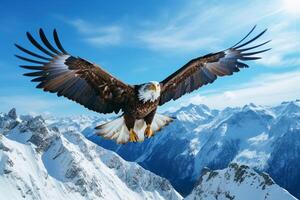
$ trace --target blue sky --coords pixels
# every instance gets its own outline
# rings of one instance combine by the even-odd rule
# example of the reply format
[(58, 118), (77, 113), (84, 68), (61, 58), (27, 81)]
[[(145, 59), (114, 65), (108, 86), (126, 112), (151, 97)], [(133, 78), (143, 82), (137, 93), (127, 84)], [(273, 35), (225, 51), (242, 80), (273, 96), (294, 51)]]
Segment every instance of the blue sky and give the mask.
[(263, 60), (248, 63), (251, 67), (229, 77), (219, 78), (214, 83), (165, 106), (161, 110), (171, 110), (190, 103), (198, 104), (203, 103), (215, 108), (223, 108), (227, 106), (239, 106), (252, 102), (259, 104), (268, 105), (278, 104), (282, 101), (293, 100), (300, 98), (300, 92), (299, 88), (300, 78), (300, 0), (270, 0), (218, 1), (214, 0), (184, 1), (180, 0), (154, 1), (51, 1), (5, 1), (1, 2), (0, 14), (0, 65), (1, 69), (0, 80), (0, 111), (7, 111), (12, 107), (16, 107), (21, 113), (49, 113), (59, 115), (96, 114), (64, 98), (35, 89), (33, 84), (28, 77), (20, 76), (26, 71), (17, 66), (23, 62), (16, 59), (13, 55), (20, 52), (12, 45), (16, 43), (33, 50), (25, 36), (26, 31), (30, 31), (33, 35), (37, 35), (37, 31), (41, 26), (50, 37), (53, 29), (57, 29), (63, 45), (67, 51), (96, 63), (123, 81), (133, 84), (146, 82), (152, 80), (160, 81), (194, 57), (221, 50), (229, 47), (240, 39), (257, 23), (257, 32), (266, 28), (270, 29), (259, 41), (273, 40), (268, 46), (273, 50), (263, 54)]

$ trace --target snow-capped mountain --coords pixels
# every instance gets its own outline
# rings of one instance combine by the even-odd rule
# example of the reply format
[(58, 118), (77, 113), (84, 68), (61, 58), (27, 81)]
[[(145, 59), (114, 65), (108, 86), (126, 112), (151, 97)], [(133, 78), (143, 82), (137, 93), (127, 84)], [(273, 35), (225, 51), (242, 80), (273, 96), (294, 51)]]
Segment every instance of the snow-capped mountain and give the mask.
[[(116, 154), (100, 147), (87, 140), (81, 132), (85, 132), (88, 137), (94, 124), (107, 120), (100, 118), (83, 116), (59, 119), (48, 116), (46, 120), (42, 116), (33, 117), (29, 115), (18, 117), (14, 108), (7, 114), (0, 113), (0, 195), (6, 199), (64, 199), (68, 198), (81, 199), (182, 199), (179, 193), (175, 191), (168, 181), (144, 169), (135, 163), (125, 161)], [(201, 166), (197, 166), (200, 174), (196, 185), (186, 199), (193, 199), (259, 199), (284, 199), (288, 200), (296, 199), (285, 190), (277, 185), (267, 174), (257, 172), (244, 165), (230, 164), (228, 168), (213, 171)], [(207, 107), (191, 105), (181, 109), (174, 113), (182, 123), (181, 131), (190, 130), (186, 135), (186, 141), (190, 139), (194, 140), (193, 135), (199, 134), (200, 128), (209, 127), (218, 121), (220, 125), (225, 122), (221, 120), (225, 115), (227, 120), (234, 114), (246, 112), (249, 118), (254, 108), (261, 115), (279, 116), (273, 122), (282, 128), (282, 120), (287, 120), (284, 113), (289, 109), (288, 117), (299, 117), (295, 109), (299, 105), (295, 104), (282, 104), (286, 109), (281, 107), (271, 108), (267, 111), (252, 104), (241, 109), (227, 109), (223, 111), (211, 110)], [(184, 160), (184, 162), (190, 162), (195, 166), (195, 161), (200, 151), (198, 142), (184, 143), (189, 151), (183, 151), (179, 157), (172, 157), (180, 145), (167, 149), (161, 157), (166, 159), (181, 170), (183, 174), (179, 177), (187, 177), (190, 169), (185, 167), (190, 165), (183, 163), (181, 159), (193, 155), (194, 159)], [(137, 159), (145, 161), (151, 156), (149, 152), (156, 153), (155, 149), (141, 149), (141, 144), (135, 145), (131, 144), (127, 146), (129, 153), (133, 152)], [(276, 173), (282, 173), (284, 166), (278, 155), (282, 150), (283, 144), (276, 144), (272, 151), (274, 163), (280, 162), (281, 168), (276, 168)], [(294, 129), (284, 123), (288, 128), (289, 134), (281, 134), (281, 140), (274, 141), (285, 143), (289, 142), (291, 147), (299, 143), (289, 138), (295, 135)], [(149, 140), (145, 143), (149, 147), (164, 141), (168, 142), (172, 132), (163, 132), (153, 139), (153, 143)], [(165, 170), (166, 164), (162, 162), (153, 164), (151, 169), (160, 169)], [(289, 148), (284, 158), (289, 160), (295, 150), (293, 148)], [(136, 147), (149, 155), (137, 156), (137, 151), (132, 151)], [(179, 122), (169, 127), (176, 134)], [(288, 180), (297, 181), (297, 176), (292, 176)], [(174, 168), (170, 168), (175, 176), (178, 175)], [(126, 146), (117, 146), (119, 151), (126, 147)], [(289, 165), (290, 173), (296, 169)], [(185, 138), (178, 135), (174, 138), (181, 139)], [(217, 147), (215, 150), (217, 154), (221, 151)], [(162, 147), (167, 147), (166, 143), (162, 143)], [(176, 144), (176, 140), (170, 144)], [(196, 172), (189, 176), (195, 176)], [(266, 117), (266, 121), (271, 120)]]
[(104, 149), (89, 141), (79, 132), (72, 126), (71, 130), (66, 128), (64, 132), (60, 132), (59, 129), (53, 126), (47, 126), (44, 119), (40, 116), (35, 117), (27, 116), (17, 116), (14, 108), (7, 114), (0, 114), (0, 193), (1, 199), (11, 200), (26, 199), (38, 200), (45, 199), (145, 199), (182, 199), (182, 197), (174, 190), (169, 181), (156, 175), (149, 171), (144, 169), (137, 164), (125, 161), (113, 152)]
[(142, 143), (118, 145), (112, 141), (93, 135), (93, 128), (96, 124), (91, 123), (95, 119), (85, 119), (93, 125), (79, 130), (83, 132), (91, 140), (103, 147), (115, 151), (126, 160), (137, 162), (145, 168), (163, 177), (167, 178), (178, 191), (184, 195), (188, 195), (201, 175), (201, 169), (208, 167), (212, 169), (222, 169), (227, 167), (229, 163), (234, 162), (241, 164), (247, 165), (260, 171), (267, 171), (276, 182), (295, 196), (300, 198), (300, 191), (298, 186), (300, 185), (300, 100), (290, 102), (284, 102), (277, 106), (272, 107), (250, 104), (240, 108), (226, 108), (223, 110), (213, 110), (204, 105), (190, 105), (168, 114), (177, 118), (175, 121), (165, 128), (154, 137)]
[(193, 190), (191, 194), (186, 197), (186, 200), (252, 200), (297, 200), (284, 189), (275, 184), (271, 177), (265, 173), (258, 173), (252, 169), (244, 165), (239, 165), (235, 163), (231, 163), (228, 168), (220, 170), (211, 170), (207, 168), (203, 168), (202, 174), (197, 184)]

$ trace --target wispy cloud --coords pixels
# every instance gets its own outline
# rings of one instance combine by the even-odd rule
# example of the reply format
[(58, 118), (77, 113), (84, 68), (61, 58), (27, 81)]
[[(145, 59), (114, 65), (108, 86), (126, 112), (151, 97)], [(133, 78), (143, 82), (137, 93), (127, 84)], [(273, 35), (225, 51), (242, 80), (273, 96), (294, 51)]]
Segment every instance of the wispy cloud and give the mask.
[[(228, 44), (226, 44), (228, 40), (232, 41), (234, 36), (238, 41), (242, 36), (239, 34), (250, 28), (259, 21), (273, 13), (275, 9), (268, 8), (262, 3), (257, 4), (251, 3), (247, 5), (238, 3), (233, 4), (223, 3), (216, 4), (212, 3), (191, 1), (176, 12), (171, 12), (166, 20), (159, 23), (153, 23), (149, 25), (145, 31), (140, 34), (139, 38), (151, 48), (158, 50), (163, 50), (192, 51), (202, 49), (211, 50), (215, 50), (219, 48), (226, 48)], [(261, 11), (256, 8), (258, 7), (263, 7)], [(245, 13), (247, 16), (247, 21), (245, 18)]]
[(197, 39), (189, 38), (187, 33), (176, 34), (171, 30), (163, 30), (165, 31), (157, 32), (145, 33), (144, 35), (139, 37), (139, 39), (140, 39), (147, 44), (149, 48), (156, 50), (161, 50), (182, 51), (199, 49), (199, 47), (204, 46), (215, 46), (219, 40), (217, 38), (213, 37), (199, 38)]
[(93, 45), (100, 46), (113, 45), (117, 45), (121, 43), (123, 39), (122, 37), (123, 33), (123, 30), (121, 26), (115, 25), (110, 25), (98, 27), (99, 26), (90, 23), (81, 19), (77, 19), (73, 20), (66, 20), (69, 24), (75, 27), (80, 33), (84, 35), (85, 40), (89, 43)]
[[(281, 74), (264, 74), (257, 77), (250, 82), (246, 84), (242, 85), (237, 88), (236, 86), (229, 86), (225, 88), (221, 88), (205, 95), (200, 95), (198, 94), (181, 101), (181, 105), (183, 106), (191, 103), (196, 104), (205, 104), (213, 108), (224, 108), (228, 106), (242, 106), (251, 102), (258, 104), (265, 105), (274, 105), (286, 100), (294, 100), (300, 98), (300, 93), (298, 84), (300, 83), (300, 69), (295, 71), (289, 72)], [(232, 88), (234, 89), (227, 89)]]
[(114, 32), (114, 33), (109, 32), (109, 33), (104, 34), (100, 36), (90, 37), (85, 40), (91, 44), (99, 46), (108, 45), (115, 45), (120, 43), (121, 41), (121, 36), (117, 33)]
[[(272, 43), (269, 46), (273, 47), (272, 51), (264, 54), (264, 59), (258, 61), (259, 63), (266, 66), (295, 66), (300, 64), (298, 60), (292, 55), (296, 53), (300, 53), (300, 39), (299, 41), (300, 30), (299, 26), (296, 26), (296, 21), (300, 16), (300, 2), (297, 0), (268, 0), (264, 1), (255, 1), (231, 4), (225, 3), (212, 4), (191, 1), (184, 6), (178, 11), (169, 13), (167, 20), (163, 20), (159, 23), (150, 23), (144, 32), (140, 32), (139, 39), (150, 48), (156, 50), (180, 51), (181, 52), (203, 49), (208, 51), (226, 48), (230, 45), (228, 41), (232, 41), (237, 40), (242, 37), (241, 33), (255, 24), (259, 24), (259, 27), (270, 28), (264, 40), (272, 39)], [(296, 9), (297, 5), (299, 9)]]
[[(199, 47), (212, 47), (221, 42), (220, 41), (213, 30), (214, 30), (213, 26), (207, 26), (206, 23), (212, 22), (212, 21), (222, 8), (219, 6), (215, 6), (210, 9), (202, 10), (200, 13), (194, 6), (190, 5), (185, 5), (183, 9), (173, 13), (163, 14), (169, 16), (164, 20), (160, 15), (157, 20), (151, 23), (147, 23), (144, 27), (143, 31), (138, 34), (138, 39), (142, 42), (146, 44), (150, 48), (156, 50), (166, 50), (181, 51), (179, 52), (190, 50), (188, 51), (199, 49)], [(198, 9), (205, 5), (202, 4), (197, 4)], [(211, 34), (207, 34), (208, 31)]]
[(275, 67), (280, 66), (280, 67), (293, 66), (300, 66), (300, 59), (293, 55), (300, 53), (300, 42), (299, 38), (300, 32), (300, 28), (295, 27), (293, 23), (288, 21), (279, 22), (275, 24), (270, 27), (270, 34), (268, 34), (272, 36), (272, 47), (273, 47), (272, 51), (266, 52), (263, 59), (257, 61), (257, 62), (267, 66)]
[(243, 37), (242, 33), (246, 33), (253, 25), (258, 24), (261, 29), (266, 27), (270, 29), (262, 41), (273, 39), (270, 45), (273, 49), (265, 54), (263, 59), (258, 61), (259, 64), (267, 66), (295, 66), (300, 64), (299, 59), (295, 58), (294, 53), (300, 53), (300, 41), (298, 37), (300, 34), (300, 28), (296, 25), (297, 21), (300, 17), (300, 9), (295, 8), (300, 5), (298, 0), (266, 0), (264, 1), (255, 1), (228, 3), (221, 3), (198, 1), (189, 1), (184, 3), (177, 9), (170, 8), (163, 11), (153, 19), (141, 18), (142, 19), (129, 20), (121, 24), (110, 24), (105, 26), (101, 25), (93, 24), (80, 18), (72, 20), (65, 20), (74, 27), (82, 34), (85, 41), (92, 45), (100, 46), (111, 45), (120, 45), (129, 44), (157, 51), (164, 51), (176, 53), (189, 52), (204, 50), (208, 52), (221, 50), (228, 47), (234, 42)]

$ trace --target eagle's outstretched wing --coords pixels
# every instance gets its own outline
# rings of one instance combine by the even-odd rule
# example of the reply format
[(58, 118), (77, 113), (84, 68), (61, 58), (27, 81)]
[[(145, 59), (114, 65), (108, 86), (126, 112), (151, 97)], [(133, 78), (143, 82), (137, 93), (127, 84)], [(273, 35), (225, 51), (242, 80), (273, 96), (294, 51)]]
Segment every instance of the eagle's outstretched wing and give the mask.
[(173, 99), (174, 100), (201, 87), (202, 86), (215, 81), (218, 76), (232, 75), (234, 72), (238, 72), (240, 68), (244, 68), (249, 66), (241, 61), (254, 60), (262, 58), (255, 55), (269, 50), (271, 49), (266, 49), (257, 51), (247, 52), (247, 51), (255, 49), (266, 44), (270, 42), (270, 40), (260, 44), (254, 46), (248, 47), (244, 47), (257, 39), (265, 33), (267, 29), (263, 31), (259, 34), (253, 38), (246, 42), (242, 43), (254, 30), (256, 26), (255, 25), (252, 29), (243, 39), (233, 46), (226, 50), (196, 58), (190, 61), (174, 73), (172, 74), (160, 83), (162, 87), (161, 96), (159, 105), (162, 105), (167, 102)]
[(30, 42), (45, 55), (38, 54), (24, 48), (17, 44), (15, 44), (17, 48), (29, 55), (35, 57), (32, 59), (17, 55), (15, 56), (21, 59), (39, 65), (21, 65), (20, 67), (34, 71), (23, 75), (28, 76), (35, 77), (31, 82), (40, 82), (36, 87), (52, 93), (57, 93), (58, 96), (64, 96), (82, 105), (91, 110), (101, 113), (109, 113), (113, 112), (118, 113), (129, 98), (134, 94), (134, 90), (133, 86), (125, 84), (108, 73), (98, 66), (86, 60), (79, 57), (75, 57), (66, 52), (59, 41), (56, 30), (54, 29), (53, 34), (54, 40), (57, 48), (51, 45), (41, 28), (39, 32), (40, 37), (45, 47), (44, 47), (33, 38), (31, 34), (27, 32), (27, 36)]

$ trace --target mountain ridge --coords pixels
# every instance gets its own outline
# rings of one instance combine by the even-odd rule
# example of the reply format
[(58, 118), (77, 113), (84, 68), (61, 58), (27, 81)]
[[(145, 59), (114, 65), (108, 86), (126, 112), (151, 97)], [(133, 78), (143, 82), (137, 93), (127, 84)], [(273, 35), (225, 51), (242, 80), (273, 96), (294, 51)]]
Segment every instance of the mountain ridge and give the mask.
[[(45, 119), (37, 116), (34, 124), (39, 124), (41, 120), (47, 128), (61, 133), (67, 142), (74, 139), (66, 136), (66, 133), (77, 134), (84, 140), (80, 132), (89, 139), (103, 147), (114, 151), (126, 160), (137, 162), (146, 169), (168, 179), (176, 189), (184, 195), (190, 194), (202, 175), (201, 171), (207, 167), (213, 170), (226, 170), (231, 162), (249, 166), (260, 172), (267, 171), (277, 184), (285, 188), (297, 197), (297, 187), (300, 176), (299, 168), (300, 146), (300, 100), (291, 102), (284, 102), (277, 106), (260, 106), (249, 104), (239, 108), (226, 108), (222, 110), (212, 110), (204, 105), (191, 105), (180, 109), (171, 114), (175, 115), (177, 119), (154, 137), (142, 143), (122, 145), (118, 145), (112, 142), (93, 135), (94, 124), (101, 124), (109, 119), (103, 118), (84, 116), (57, 118), (58, 117), (49, 117)], [(0, 114), (0, 118), (6, 118), (0, 122), (1, 131), (4, 135), (16, 127), (21, 127), (22, 121), (30, 121), (34, 117), (27, 115), (17, 116), (14, 108), (7, 114)], [(20, 142), (40, 143), (42, 137), (33, 137)], [(45, 144), (39, 147), (43, 152), (47, 147), (48, 141), (52, 141), (51, 137), (43, 137)], [(16, 133), (9, 133), (10, 137), (15, 137)], [(7, 149), (5, 145), (0, 145), (0, 149)], [(294, 176), (287, 175), (292, 173)]]
[(72, 130), (61, 133), (58, 129), (52, 126), (48, 127), (41, 116), (32, 117), (28, 116), (18, 117), (14, 114), (14, 109), (7, 114), (0, 114), (0, 192), (1, 196), (8, 200), (25, 199), (64, 199), (68, 198), (77, 199), (173, 199), (182, 199), (182, 197), (174, 190), (169, 181), (156, 175), (149, 171), (144, 169), (135, 163), (130, 163), (125, 161), (115, 153), (98, 146), (89, 141), (79, 132)]
[(275, 183), (269, 175), (265, 173), (259, 173), (245, 165), (239, 165), (235, 163), (231, 163), (227, 168), (220, 170), (211, 170), (208, 168), (204, 168), (200, 177), (199, 181), (194, 188), (191, 193), (184, 199), (189, 200), (236, 200), (240, 199), (247, 200), (259, 199), (270, 200), (297, 200), (292, 196), (285, 190), (283, 190), (277, 185)]
[[(290, 157), (286, 157), (282, 165), (278, 166), (279, 161), (275, 161), (274, 157), (279, 157), (278, 144), (284, 148), (284, 144), (279, 142), (292, 129), (295, 137), (298, 138), (298, 130), (300, 130), (300, 100), (284, 102), (276, 106), (260, 106), (252, 103), (242, 107), (226, 108), (222, 110), (211, 109), (204, 105), (190, 105), (181, 108), (174, 112), (166, 113), (177, 118), (176, 120), (149, 140), (137, 144), (117, 145), (113, 142), (103, 139), (92, 134), (92, 125), (81, 131), (92, 141), (105, 148), (115, 151), (126, 160), (138, 162), (145, 168), (150, 170), (157, 174), (166, 178), (182, 193), (186, 195), (192, 190), (193, 185), (200, 176), (199, 168), (208, 167), (212, 169), (221, 169), (227, 167), (230, 162), (235, 162), (247, 165), (262, 171), (267, 171), (278, 184), (287, 189), (299, 199), (300, 194), (296, 187), (300, 182), (292, 180), (288, 177), (288, 173), (292, 173), (300, 180), (300, 161), (299, 149), (299, 144), (291, 137), (286, 137), (292, 144), (289, 148), (285, 148), (286, 152), (290, 152)], [(291, 161), (295, 167), (292, 170), (288, 168)], [(281, 167), (281, 176), (275, 169)], [(272, 166), (271, 160), (278, 164)], [(156, 163), (160, 163), (159, 168)], [(274, 154), (277, 152), (278, 156)]]

